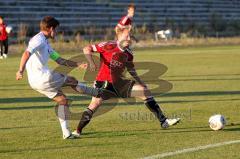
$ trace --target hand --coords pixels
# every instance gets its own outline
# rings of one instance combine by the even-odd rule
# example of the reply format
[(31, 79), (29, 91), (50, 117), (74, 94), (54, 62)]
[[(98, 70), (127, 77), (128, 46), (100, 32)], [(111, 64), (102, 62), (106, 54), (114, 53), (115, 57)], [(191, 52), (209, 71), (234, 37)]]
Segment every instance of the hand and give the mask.
[(23, 72), (22, 71), (18, 71), (16, 74), (16, 80), (21, 80), (23, 77)]
[(82, 63), (78, 63), (78, 68), (83, 69), (87, 69), (88, 65), (88, 64), (84, 62)]
[(89, 64), (90, 68), (90, 71), (96, 71), (97, 69), (97, 67), (95, 63), (91, 63)]

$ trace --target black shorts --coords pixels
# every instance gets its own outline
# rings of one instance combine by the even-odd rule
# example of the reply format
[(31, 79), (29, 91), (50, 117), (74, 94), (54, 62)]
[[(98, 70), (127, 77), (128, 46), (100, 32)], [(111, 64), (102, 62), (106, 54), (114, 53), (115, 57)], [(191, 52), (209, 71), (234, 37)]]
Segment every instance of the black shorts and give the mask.
[[(122, 79), (120, 80), (117, 81), (119, 82), (112, 84), (114, 83), (110, 83), (107, 81), (95, 81), (94, 87), (95, 86), (97, 88), (103, 88), (112, 92), (113, 92), (113, 96), (111, 97), (116, 97), (127, 98), (131, 96), (131, 94), (132, 88), (135, 83), (136, 82), (132, 80), (128, 80)], [(110, 96), (109, 98), (111, 98)]]

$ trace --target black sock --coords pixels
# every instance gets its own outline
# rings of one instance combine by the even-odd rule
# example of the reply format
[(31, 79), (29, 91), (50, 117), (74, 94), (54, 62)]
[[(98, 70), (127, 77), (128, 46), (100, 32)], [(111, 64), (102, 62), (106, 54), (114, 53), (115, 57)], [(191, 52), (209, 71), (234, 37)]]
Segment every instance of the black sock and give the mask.
[(166, 119), (167, 119), (164, 115), (158, 104), (156, 102), (152, 96), (151, 98), (149, 98), (145, 100), (145, 104), (151, 112), (155, 113), (154, 114), (162, 124)]
[(77, 130), (80, 134), (81, 133), (83, 128), (89, 123), (93, 115), (93, 111), (88, 108), (86, 108), (88, 109), (84, 111), (82, 115), (81, 119), (78, 125)]

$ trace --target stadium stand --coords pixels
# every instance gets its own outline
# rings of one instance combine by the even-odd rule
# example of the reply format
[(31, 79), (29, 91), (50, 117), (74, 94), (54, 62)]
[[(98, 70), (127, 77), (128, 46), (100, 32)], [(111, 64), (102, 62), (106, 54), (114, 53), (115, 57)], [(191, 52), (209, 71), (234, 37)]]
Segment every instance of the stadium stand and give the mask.
[(61, 23), (61, 30), (68, 34), (73, 34), (77, 32), (93, 26), (97, 29), (108, 28), (113, 28), (119, 19), (124, 13), (127, 5), (133, 1), (137, 7), (136, 15), (134, 21), (135, 26), (140, 26), (145, 25), (151, 28), (149, 29), (156, 32), (159, 28), (166, 29), (168, 27), (175, 27), (183, 28), (186, 26), (202, 26), (215, 28), (215, 30), (221, 31), (221, 25), (224, 23), (230, 23), (231, 21), (238, 22), (240, 21), (240, 0), (147, 0), (137, 0), (135, 1), (129, 0), (67, 0), (69, 1), (62, 0), (0, 0), (0, 15), (4, 16), (9, 24), (13, 26), (14, 30), (18, 30), (20, 24), (26, 24), (31, 32), (34, 32), (32, 34), (38, 30), (39, 21), (43, 16), (50, 15), (55, 16)]

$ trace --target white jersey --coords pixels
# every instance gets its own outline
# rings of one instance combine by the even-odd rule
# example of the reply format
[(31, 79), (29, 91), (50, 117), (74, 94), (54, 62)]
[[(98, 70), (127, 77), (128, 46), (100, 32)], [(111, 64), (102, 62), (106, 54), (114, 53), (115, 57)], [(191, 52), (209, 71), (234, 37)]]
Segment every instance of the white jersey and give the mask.
[(27, 48), (27, 51), (29, 51), (31, 55), (29, 59), (26, 64), (26, 68), (28, 76), (28, 80), (31, 87), (36, 90), (44, 90), (55, 91), (63, 84), (64, 80), (61, 76), (62, 75), (51, 71), (48, 66), (48, 62), (50, 54), (52, 54), (54, 51), (49, 44), (48, 40), (47, 39), (41, 31), (40, 33), (36, 34), (29, 42), (29, 44)]

